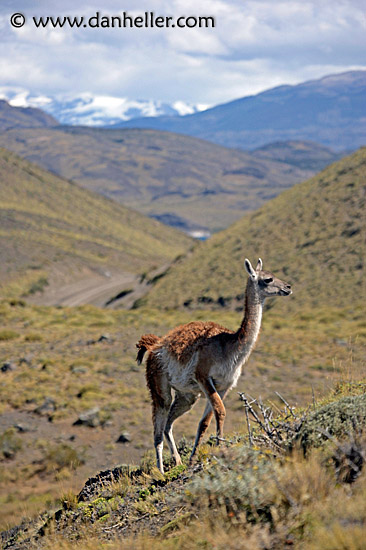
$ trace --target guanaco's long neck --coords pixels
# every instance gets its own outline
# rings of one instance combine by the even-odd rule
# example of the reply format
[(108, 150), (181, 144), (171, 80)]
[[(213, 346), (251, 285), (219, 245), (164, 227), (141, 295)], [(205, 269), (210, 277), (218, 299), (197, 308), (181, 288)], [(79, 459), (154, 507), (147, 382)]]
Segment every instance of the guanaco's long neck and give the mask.
[(242, 356), (248, 357), (254, 346), (259, 335), (262, 317), (263, 305), (263, 301), (260, 297), (256, 283), (249, 279), (247, 285), (245, 297), (245, 310), (243, 319), (240, 327), (235, 335), (237, 342), (237, 351)]

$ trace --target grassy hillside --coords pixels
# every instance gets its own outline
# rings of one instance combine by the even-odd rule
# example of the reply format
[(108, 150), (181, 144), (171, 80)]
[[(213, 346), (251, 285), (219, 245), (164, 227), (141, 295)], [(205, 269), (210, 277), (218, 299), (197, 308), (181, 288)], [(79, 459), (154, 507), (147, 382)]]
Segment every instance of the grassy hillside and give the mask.
[[(265, 312), (260, 339), (238, 383), (237, 390), (269, 401), (275, 410), (284, 408), (274, 392), (278, 392), (293, 405), (315, 405), (337, 381), (350, 380), (352, 390), (364, 392), (364, 386), (354, 382), (365, 378), (366, 345), (364, 259), (365, 241), (365, 182), (366, 150), (362, 150), (334, 165), (315, 178), (294, 188), (197, 248), (157, 283), (148, 301), (160, 309), (108, 310), (91, 307), (69, 308), (36, 307), (14, 299), (1, 301), (0, 309), (0, 393), (0, 494), (3, 527), (17, 524), (23, 516), (31, 516), (62, 501), (65, 508), (78, 516), (59, 515), (66, 520), (59, 532), (72, 537), (74, 524), (80, 537), (83, 524), (87, 530), (85, 549), (98, 547), (100, 537), (127, 535), (145, 526), (155, 534), (165, 525), (174, 538), (176, 516), (183, 523), (176, 548), (195, 548), (188, 545), (190, 534), (203, 540), (209, 535), (208, 549), (218, 535), (209, 527), (226, 508), (220, 496), (231, 487), (240, 513), (248, 509), (248, 500), (236, 501), (238, 486), (245, 499), (258, 496), (255, 486), (267, 496), (268, 478), (256, 478), (264, 461), (250, 462), (250, 495), (242, 491), (248, 464), (247, 458), (214, 453), (211, 463), (209, 447), (204, 445), (200, 455), (203, 467), (210, 467), (202, 482), (208, 491), (188, 489), (186, 483), (194, 481), (197, 470), (175, 471), (180, 481), (171, 486), (172, 493), (181, 492), (194, 501), (170, 505), (170, 492), (159, 495), (151, 491), (152, 429), (149, 395), (144, 382), (144, 371), (135, 364), (135, 343), (141, 334), (150, 332), (160, 335), (175, 326), (192, 320), (212, 320), (233, 329), (239, 325), (241, 313), (231, 309), (241, 308), (245, 282), (243, 256), (262, 256), (266, 265), (293, 283), (294, 296), (272, 302), (274, 307)], [(346, 490), (326, 481), (323, 511), (312, 511), (322, 485), (330, 461), (325, 454), (319, 462), (294, 462), (285, 475), (284, 491), (270, 493), (271, 500), (259, 500), (259, 507), (250, 508), (264, 521), (246, 523), (246, 513), (239, 517), (237, 539), (221, 528), (223, 548), (250, 535), (250, 550), (264, 546), (255, 537), (264, 524), (263, 536), (293, 541), (304, 532), (310, 537), (318, 513), (324, 526), (339, 527), (330, 502), (343, 498)], [(89, 476), (122, 463), (140, 463), (144, 469), (136, 483), (128, 474), (117, 483), (82, 504), (74, 497)], [(245, 436), (245, 413), (235, 390), (226, 399), (225, 437), (235, 443)], [(177, 422), (174, 433), (184, 449), (192, 443), (204, 403), (200, 403)], [(354, 509), (346, 509), (352, 519), (365, 495), (361, 484)], [(74, 422), (92, 409), (91, 426)], [(271, 511), (272, 524), (259, 513), (263, 502)], [(232, 477), (226, 479), (228, 463), (239, 464)], [(198, 521), (184, 528), (189, 510)], [(140, 546), (152, 548), (153, 541), (145, 534)], [(200, 505), (213, 509), (214, 516), (201, 515)], [(49, 546), (70, 548), (51, 536)], [(28, 190), (29, 202), (41, 182)], [(221, 480), (217, 492), (208, 480)], [(127, 431), (129, 442), (116, 442)], [(180, 306), (189, 300), (194, 311)], [(100, 225), (98, 234), (101, 239), (106, 226)], [(207, 500), (196, 498), (198, 493), (207, 495)], [(223, 518), (238, 520), (236, 513)], [(90, 532), (91, 520), (98, 531)], [(24, 162), (10, 154), (15, 163)], [(281, 548), (273, 542), (267, 548)], [(283, 506), (283, 495), (290, 495)], [(71, 534), (67, 523), (72, 518)]]
[(0, 240), (1, 246), (0, 283), (3, 293), (18, 295), (22, 292), (31, 293), (54, 280), (58, 283), (74, 280), (84, 272), (138, 273), (158, 266), (172, 260), (190, 246), (191, 240), (183, 234), (89, 191), (85, 190), (34, 165), (1, 148), (0, 153)]
[(313, 174), (313, 169), (302, 168), (273, 159), (259, 158), (249, 153), (229, 149), (191, 137), (151, 130), (107, 130), (87, 128), (59, 127), (39, 129), (17, 129), (3, 132), (0, 137), (0, 144), (48, 170), (150, 216), (158, 216), (176, 226), (184, 228), (208, 228), (212, 231), (223, 229), (247, 212), (257, 208), (270, 198)]
[(201, 307), (234, 308), (241, 307), (246, 277), (243, 265), (244, 256), (255, 262), (259, 255), (263, 260), (265, 267), (293, 284), (294, 293), (291, 299), (276, 304), (276, 309), (287, 310), (298, 310), (303, 307), (354, 307), (366, 302), (366, 149), (362, 148), (354, 154), (335, 163), (313, 178), (283, 193), (252, 214), (244, 217), (226, 230), (196, 248), (193, 254), (183, 260), (158, 282), (147, 298), (147, 303), (151, 306), (170, 308), (186, 306), (193, 308)]
[[(151, 460), (153, 445), (150, 398), (146, 386), (143, 366), (137, 368), (135, 344), (142, 333), (163, 334), (176, 325), (190, 321), (193, 312), (177, 311), (166, 312), (150, 310), (114, 311), (87, 306), (75, 308), (63, 307), (36, 307), (13, 299), (0, 301), (0, 528), (19, 523), (23, 516), (29, 517), (52, 505), (64, 493), (71, 490), (78, 493), (88, 477), (119, 464)], [(364, 307), (361, 303), (358, 309), (340, 311), (336, 310), (316, 311), (305, 319), (301, 313), (285, 318), (279, 306), (265, 313), (260, 339), (235, 389), (226, 398), (225, 435), (245, 432), (245, 414), (236, 390), (271, 401), (278, 407), (283, 407), (274, 392), (279, 391), (292, 405), (306, 406), (314, 397), (318, 401), (338, 380), (356, 380), (365, 374), (366, 340)], [(190, 412), (179, 419), (175, 426), (176, 441), (185, 436), (188, 446), (192, 444), (204, 404), (202, 399)], [(200, 320), (211, 319), (233, 329), (239, 324), (240, 313), (228, 311), (194, 311), (194, 318)], [(94, 409), (91, 425), (74, 425), (80, 415)], [(130, 441), (118, 443), (119, 435), (127, 433)], [(208, 433), (215, 433), (213, 422)]]
[[(123, 550), (195, 550), (200, 547), (209, 550), (279, 550), (289, 546), (305, 550), (364, 550), (366, 534), (366, 480), (364, 460), (366, 452), (366, 441), (359, 433), (366, 425), (365, 381), (353, 384), (342, 383), (323, 401), (313, 402), (306, 412), (293, 408), (291, 416), (287, 410), (277, 411), (273, 421), (275, 429), (254, 423), (251, 445), (245, 433), (227, 439), (221, 449), (206, 445), (200, 449), (193, 466), (188, 464), (190, 445), (183, 441), (179, 444), (184, 463), (173, 468), (167, 459), (168, 472), (163, 477), (155, 467), (151, 456), (147, 456), (137, 465), (126, 464), (97, 473), (88, 479), (80, 492), (63, 492), (56, 508), (48, 509), (32, 521), (25, 520), (17, 527), (1, 534), (5, 549), (28, 550), (38, 549)], [(270, 405), (263, 413), (267, 419), (271, 409)], [(306, 441), (306, 454), (302, 451)]]
[(320, 171), (326, 166), (340, 159), (345, 154), (336, 153), (330, 149), (317, 143), (309, 141), (278, 141), (253, 150), (253, 152), (257, 157), (275, 160), (279, 161), (305, 169), (311, 169), (315, 171)]

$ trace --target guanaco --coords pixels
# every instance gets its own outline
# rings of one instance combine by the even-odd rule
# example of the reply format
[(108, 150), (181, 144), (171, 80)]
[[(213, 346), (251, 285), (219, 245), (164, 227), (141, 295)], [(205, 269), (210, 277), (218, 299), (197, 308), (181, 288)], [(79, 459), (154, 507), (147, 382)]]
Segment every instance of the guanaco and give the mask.
[[(162, 337), (151, 334), (143, 335), (136, 345), (138, 351), (136, 360), (140, 365), (145, 353), (149, 351), (146, 362), (146, 378), (152, 401), (154, 440), (158, 468), (163, 474), (163, 439), (164, 433), (176, 464), (182, 463), (173, 436), (173, 422), (193, 407), (202, 392), (208, 400), (199, 424), (191, 456), (191, 460), (214, 415), (216, 422), (217, 443), (223, 439), (223, 426), (226, 413), (223, 401), (229, 390), (236, 386), (243, 366), (247, 361), (259, 335), (265, 298), (280, 296), (287, 296), (292, 293), (291, 286), (264, 269), (260, 258), (255, 269), (247, 258), (243, 264), (249, 276), (246, 288), (244, 316), (237, 331), (230, 330), (213, 322), (194, 321), (175, 328)], [(172, 403), (172, 388), (176, 392)]]

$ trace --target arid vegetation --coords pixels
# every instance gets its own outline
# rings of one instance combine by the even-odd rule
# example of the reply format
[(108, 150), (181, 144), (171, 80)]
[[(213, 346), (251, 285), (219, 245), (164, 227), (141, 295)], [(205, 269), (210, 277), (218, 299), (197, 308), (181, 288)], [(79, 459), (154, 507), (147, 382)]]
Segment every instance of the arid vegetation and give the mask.
[[(24, 270), (26, 280), (7, 281), (0, 305), (0, 505), (4, 547), (16, 549), (50, 548), (179, 550), (208, 549), (278, 549), (290, 546), (306, 550), (363, 549), (366, 520), (365, 497), (365, 393), (366, 381), (365, 266), (365, 150), (361, 150), (308, 181), (287, 192), (174, 263), (164, 277), (157, 277), (152, 292), (128, 311), (92, 307), (42, 307), (27, 302), (48, 286), (47, 261), (40, 270)], [(175, 432), (184, 465), (175, 468), (165, 455), (165, 478), (156, 470), (151, 441), (150, 399), (145, 384), (143, 368), (135, 364), (135, 344), (142, 333), (163, 334), (176, 325), (193, 320), (213, 320), (234, 330), (239, 326), (246, 276), (242, 265), (244, 254), (254, 261), (261, 254), (266, 266), (292, 283), (294, 293), (290, 300), (274, 300), (265, 313), (260, 338), (236, 389), (265, 412), (263, 426), (258, 425), (235, 390), (226, 399), (225, 443), (218, 449), (209, 438), (199, 450), (195, 464), (187, 464), (203, 402), (176, 423)], [(102, 239), (101, 227), (110, 228), (105, 240), (114, 243), (112, 259), (128, 253), (135, 269), (149, 271), (155, 253), (175, 257), (174, 235), (154, 250), (155, 236), (151, 235), (150, 259), (137, 260), (140, 249), (124, 249), (117, 237), (119, 227), (105, 219), (98, 232), (86, 237), (88, 258), (97, 258), (99, 248), (89, 247), (92, 238)], [(13, 234), (4, 233), (3, 240), (18, 244), (20, 263), (27, 254), (17, 225)], [(15, 219), (26, 223), (26, 196), (19, 193), (20, 219), (10, 192)], [(52, 234), (57, 236), (61, 222), (55, 212)], [(77, 218), (71, 207), (64, 220), (74, 223)], [(130, 221), (137, 241), (141, 230)], [(11, 154), (2, 161), (22, 162)], [(52, 221), (52, 216), (45, 203), (43, 214)], [(29, 205), (36, 187), (28, 187)], [(10, 252), (4, 265), (11, 269)], [(87, 212), (79, 211), (86, 225)], [(191, 242), (183, 236), (182, 247)], [(29, 229), (38, 223), (30, 218)], [(249, 434), (246, 413), (251, 417)]]
[[(365, 413), (365, 383), (342, 380), (320, 401), (314, 400), (307, 410), (282, 408), (272, 420), (278, 435), (283, 436), (283, 444), (273, 444), (257, 423), (252, 430), (252, 444), (244, 433), (233, 435), (219, 448), (212, 444), (201, 447), (193, 467), (187, 464), (190, 445), (182, 439), (179, 448), (184, 464), (170, 468), (164, 477), (155, 467), (152, 453), (147, 453), (137, 466), (121, 466), (89, 479), (80, 493), (64, 492), (60, 497), (59, 506), (3, 534), (4, 548), (53, 548), (72, 549), (107, 548), (111, 550), (157, 548), (191, 550), (198, 548), (233, 549), (279, 549), (289, 545), (303, 549), (363, 548), (366, 521), (364, 464), (366, 449), (363, 421), (351, 428), (347, 425), (349, 403), (353, 403)], [(324, 420), (329, 410), (341, 420), (337, 428)], [(309, 429), (321, 437), (307, 440), (306, 454), (301, 442)], [(293, 424), (292, 439), (287, 438), (289, 424)]]
[(71, 281), (92, 275), (100, 278), (100, 284), (110, 280), (112, 276), (127, 272), (138, 275), (169, 262), (192, 246), (192, 241), (184, 234), (83, 189), (46, 171), (8, 151), (0, 149), (0, 240), (1, 246), (0, 287), (3, 296), (18, 297), (24, 295), (28, 297), (45, 290), (49, 291)]
[(281, 277), (291, 282), (296, 290), (291, 300), (287, 300), (288, 311), (307, 311), (307, 307), (345, 307), (349, 304), (356, 305), (366, 301), (366, 276), (365, 253), (366, 231), (366, 148), (362, 148), (355, 153), (333, 164), (313, 178), (298, 185), (265, 204), (262, 208), (246, 216), (199, 247), (188, 258), (184, 258), (165, 277), (160, 279), (145, 302), (152, 307), (203, 309), (240, 308), (244, 291), (243, 276), (243, 250), (248, 258), (262, 257), (266, 266)]
[[(101, 470), (123, 463), (137, 464), (144, 453), (151, 450), (150, 401), (145, 385), (143, 367), (136, 367), (134, 344), (146, 329), (160, 335), (176, 324), (190, 320), (193, 314), (174, 311), (161, 313), (155, 310), (110, 311), (87, 306), (76, 308), (50, 308), (25, 305), (23, 301), (8, 300), (1, 303), (1, 323), (6, 329), (0, 342), (1, 365), (0, 380), (2, 423), (1, 502), (3, 527), (15, 524), (24, 516), (30, 516), (55, 502), (62, 492), (70, 490), (77, 492), (87, 477)], [(284, 301), (278, 300), (275, 307), (265, 315), (260, 341), (238, 385), (239, 390), (282, 406), (274, 391), (281, 392), (293, 405), (306, 406), (314, 397), (318, 402), (341, 377), (356, 380), (362, 376), (366, 346), (363, 307), (354, 308), (351, 319), (350, 310), (320, 310), (311, 314), (300, 313), (288, 318), (283, 315)], [(226, 433), (233, 435), (246, 433), (244, 408), (236, 392), (232, 392), (227, 399)], [(190, 414), (182, 417), (176, 424), (177, 439), (183, 436), (192, 443), (203, 404), (199, 402)], [(240, 319), (239, 312), (195, 312), (195, 318), (215, 320), (235, 329)], [(80, 416), (94, 410), (94, 416), (90, 423), (74, 425)], [(117, 443), (118, 437), (126, 432), (130, 441)]]
[[(0, 136), (0, 145), (58, 175), (79, 185), (147, 215), (164, 216), (168, 223), (184, 229), (201, 227), (215, 231), (226, 227), (245, 213), (255, 209), (274, 196), (315, 173), (312, 160), (315, 152), (308, 152), (309, 167), (299, 167), (294, 163), (268, 157), (257, 158), (256, 154), (227, 148), (198, 139), (173, 133), (139, 129), (104, 129), (75, 127), (58, 127), (54, 128), (17, 128), (4, 131)], [(332, 162), (332, 154), (320, 148), (319, 154), (322, 167)]]

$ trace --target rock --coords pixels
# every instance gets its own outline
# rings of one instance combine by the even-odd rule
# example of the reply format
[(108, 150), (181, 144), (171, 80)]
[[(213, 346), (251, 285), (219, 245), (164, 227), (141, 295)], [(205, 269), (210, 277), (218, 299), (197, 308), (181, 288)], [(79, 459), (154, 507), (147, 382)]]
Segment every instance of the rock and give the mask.
[(31, 367), (32, 365), (33, 354), (29, 354), (19, 359), (19, 365), (22, 365), (23, 363), (28, 366)]
[(88, 372), (88, 368), (87, 367), (79, 366), (74, 366), (72, 367), (71, 368), (71, 372), (75, 374), (83, 374)]
[(119, 443), (127, 443), (131, 441), (131, 438), (129, 433), (127, 432), (123, 432), (119, 437), (116, 442)]
[(109, 335), (101, 335), (98, 340), (98, 342), (109, 341), (111, 341), (111, 339)]
[(95, 476), (88, 479), (78, 496), (78, 502), (85, 502), (100, 494), (100, 489), (110, 483), (116, 481), (126, 474), (132, 479), (140, 477), (144, 472), (140, 469), (135, 469), (131, 470), (129, 465), (125, 464), (117, 466), (112, 470), (101, 471)]
[(44, 415), (44, 416), (48, 415), (52, 413), (56, 410), (56, 404), (53, 398), (46, 397), (44, 403), (35, 409), (33, 412), (42, 416)]
[(101, 422), (99, 412), (100, 414), (100, 410), (99, 407), (95, 407), (85, 412), (80, 414), (78, 418), (73, 424), (74, 425), (85, 425), (91, 427), (96, 427), (100, 426)]
[(347, 347), (348, 345), (348, 341), (343, 339), (336, 339), (335, 342), (338, 345), (343, 347)]
[(96, 342), (96, 340), (92, 339), (87, 341), (86, 340), (86, 344), (87, 346), (91, 345), (94, 345)]
[(27, 432), (32, 431), (32, 428), (29, 426), (25, 424), (15, 424), (14, 427), (18, 432), (23, 433)]
[(2, 364), (1, 371), (4, 372), (12, 371), (16, 370), (17, 367), (16, 367), (15, 363), (11, 362), (12, 361), (8, 361)]
[(101, 335), (97, 340), (93, 339), (87, 341), (86, 344), (87, 345), (93, 345), (100, 342), (113, 342), (113, 340), (109, 335), (105, 334), (106, 335)]
[(366, 456), (366, 446), (364, 442), (358, 441), (352, 439), (350, 440), (338, 445), (332, 457), (336, 470), (337, 477), (340, 482), (352, 484), (359, 476), (363, 468)]

